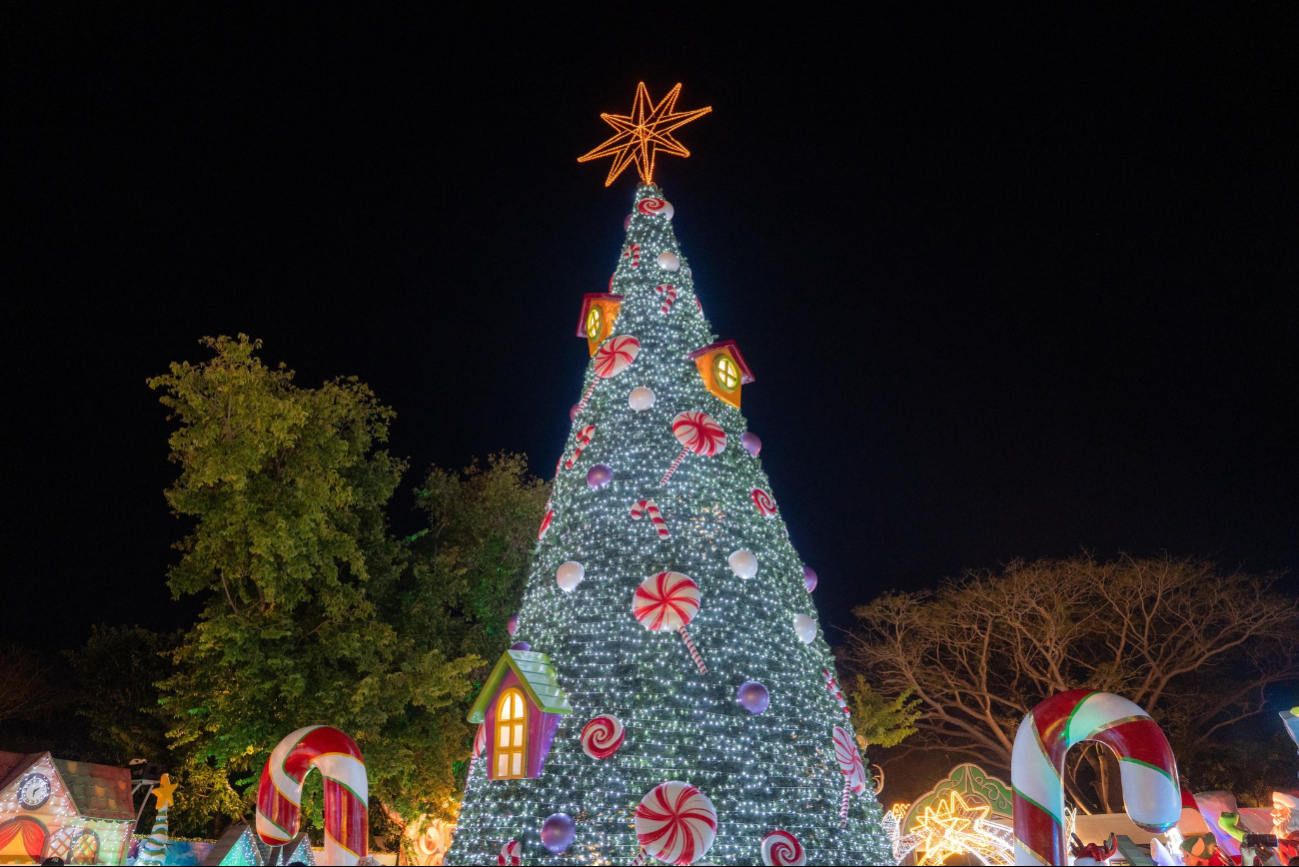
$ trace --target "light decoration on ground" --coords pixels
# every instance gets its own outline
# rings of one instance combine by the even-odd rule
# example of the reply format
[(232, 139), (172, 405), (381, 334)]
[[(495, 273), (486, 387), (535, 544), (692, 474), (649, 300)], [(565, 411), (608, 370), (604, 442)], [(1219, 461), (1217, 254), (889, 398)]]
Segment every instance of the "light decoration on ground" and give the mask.
[(656, 156), (659, 151), (687, 158), (690, 152), (673, 137), (672, 132), (712, 111), (711, 107), (676, 113), (675, 107), (682, 85), (678, 84), (656, 105), (652, 104), (645, 83), (638, 84), (631, 114), (626, 116), (602, 113), (601, 118), (616, 130), (616, 134), (577, 160), (583, 162), (611, 156), (614, 160), (604, 186), (609, 186), (634, 161), (643, 184), (651, 185)]
[(925, 807), (912, 824), (908, 840), (915, 840), (915, 849), (924, 853), (917, 863), (921, 865), (942, 865), (950, 857), (965, 853), (972, 854), (988, 865), (1009, 865), (1013, 863), (1013, 830), (1009, 827), (990, 820), (991, 806), (970, 804), (960, 792), (953, 790), (935, 804)]

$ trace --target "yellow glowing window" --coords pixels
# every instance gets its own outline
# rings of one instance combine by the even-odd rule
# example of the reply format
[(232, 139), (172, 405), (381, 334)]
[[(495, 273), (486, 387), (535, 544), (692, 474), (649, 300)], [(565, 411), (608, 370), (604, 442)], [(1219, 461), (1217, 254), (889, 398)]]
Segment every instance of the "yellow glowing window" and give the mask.
[(527, 709), (521, 692), (517, 689), (508, 689), (502, 693), (498, 701), (496, 720), (496, 779), (511, 779), (525, 777), (525, 740), (527, 724)]
[(718, 352), (714, 359), (713, 366), (714, 378), (717, 385), (725, 391), (732, 392), (739, 388), (741, 381), (740, 371), (734, 360), (724, 352)]
[(592, 305), (589, 310), (586, 323), (586, 333), (589, 340), (594, 341), (599, 339), (601, 333), (603, 322), (603, 314), (599, 306)]

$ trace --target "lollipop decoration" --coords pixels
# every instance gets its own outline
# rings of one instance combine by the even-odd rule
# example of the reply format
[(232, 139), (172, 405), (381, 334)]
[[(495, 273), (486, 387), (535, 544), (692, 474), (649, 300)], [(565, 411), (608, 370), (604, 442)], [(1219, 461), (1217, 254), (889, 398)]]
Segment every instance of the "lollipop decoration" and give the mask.
[(840, 769), (845, 778), (845, 782), (840, 811), (842, 827), (847, 825), (849, 798), (851, 794), (864, 792), (866, 788), (866, 772), (858, 747), (847, 730), (839, 726), (833, 726), (834, 752)]
[(497, 863), (498, 867), (518, 867), (522, 864), (521, 851), (521, 843), (517, 840), (511, 840), (502, 847), (498, 856)]
[(726, 433), (708, 414), (701, 412), (682, 412), (673, 419), (672, 428), (674, 436), (683, 447), (681, 452), (660, 481), (660, 485), (666, 485), (687, 454), (692, 452), (704, 456), (713, 456), (724, 451), (727, 441)]
[(625, 370), (636, 358), (640, 349), (640, 343), (635, 337), (623, 335), (611, 338), (597, 350), (594, 359), (594, 372), (596, 377), (577, 406), (575, 415), (583, 410), (600, 379), (612, 378)]
[(660, 538), (665, 539), (669, 537), (668, 527), (656, 503), (652, 500), (639, 500), (632, 508), (630, 513), (631, 519), (638, 520), (647, 515)]
[(644, 580), (636, 590), (633, 601), (633, 613), (639, 623), (648, 630), (658, 632), (678, 631), (701, 674), (707, 674), (707, 669), (686, 628), (700, 610), (700, 594), (697, 584), (687, 576), (677, 572), (664, 571)]
[(801, 867), (806, 864), (806, 855), (800, 843), (794, 835), (782, 830), (777, 830), (767, 834), (762, 840), (761, 856), (763, 864), (767, 867)]
[(770, 518), (776, 516), (776, 505), (773, 499), (769, 493), (762, 489), (755, 488), (751, 492), (751, 498), (759, 512), (765, 517)]
[(594, 425), (588, 425), (579, 430), (576, 437), (576, 447), (573, 455), (566, 460), (564, 464), (565, 468), (572, 468), (580, 456), (585, 446), (589, 445), (596, 429)]
[(580, 739), (583, 750), (591, 759), (601, 760), (610, 757), (620, 749), (624, 739), (624, 727), (620, 720), (611, 715), (605, 714), (596, 717), (589, 721), (581, 732)]
[(705, 855), (715, 839), (718, 823), (716, 811), (710, 799), (695, 787), (684, 782), (670, 781), (658, 785), (642, 799), (635, 813), (635, 829), (642, 849), (632, 864), (643, 865), (647, 856), (671, 865), (690, 865)]
[(652, 197), (641, 200), (637, 205), (637, 210), (642, 214), (663, 216), (666, 220), (670, 221), (674, 215), (674, 209), (672, 205), (664, 199), (656, 197)]
[(640, 256), (642, 248), (639, 243), (631, 243), (623, 253), (622, 258), (629, 259), (633, 268), (639, 268)]
[(663, 304), (660, 310), (661, 314), (668, 314), (677, 297), (677, 291), (675, 287), (670, 285), (660, 284), (655, 287), (655, 291), (664, 296)]
[(850, 716), (851, 712), (832, 673), (827, 669), (823, 669), (822, 673), (828, 690), (835, 699), (841, 708), (845, 716)]

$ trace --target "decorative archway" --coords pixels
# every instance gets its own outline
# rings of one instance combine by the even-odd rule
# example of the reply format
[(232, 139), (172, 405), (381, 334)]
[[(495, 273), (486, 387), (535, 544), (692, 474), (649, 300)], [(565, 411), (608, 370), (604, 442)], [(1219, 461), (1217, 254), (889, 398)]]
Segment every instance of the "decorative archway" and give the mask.
[(8, 858), (26, 856), (37, 864), (41, 863), (48, 835), (45, 826), (34, 817), (20, 816), (0, 823), (0, 859), (5, 859), (5, 863), (12, 863)]

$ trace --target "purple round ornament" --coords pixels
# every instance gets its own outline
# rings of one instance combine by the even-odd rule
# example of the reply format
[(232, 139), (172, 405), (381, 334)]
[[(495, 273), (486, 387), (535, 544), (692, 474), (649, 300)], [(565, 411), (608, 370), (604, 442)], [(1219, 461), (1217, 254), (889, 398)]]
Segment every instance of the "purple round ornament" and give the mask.
[(806, 591), (810, 593), (814, 591), (818, 582), (818, 577), (816, 571), (806, 565), (802, 567)]
[(768, 709), (770, 700), (769, 691), (762, 683), (755, 681), (747, 681), (737, 689), (737, 702), (752, 714), (757, 715), (761, 714)]
[(628, 213), (625, 218), (623, 225), (624, 231), (628, 231), (634, 214)]
[(578, 412), (579, 404), (574, 404), (570, 409), (570, 422), (574, 421)]
[(553, 853), (558, 854), (564, 852), (573, 842), (575, 835), (575, 822), (568, 814), (560, 812), (552, 815), (545, 820), (541, 832), (541, 840), (546, 849)]
[(530, 651), (530, 643), (525, 641), (520, 641), (511, 645), (510, 649), (520, 651)]
[(740, 436), (741, 444), (750, 455), (756, 457), (760, 452), (762, 445), (760, 438), (755, 434), (751, 432), (746, 432)]
[(519, 615), (516, 613), (511, 615), (507, 621), (507, 631), (512, 637), (518, 632), (518, 619)]
[(596, 464), (587, 472), (587, 480), (588, 486), (594, 489), (602, 488), (610, 482), (612, 478), (612, 470), (608, 465), (602, 464)]

